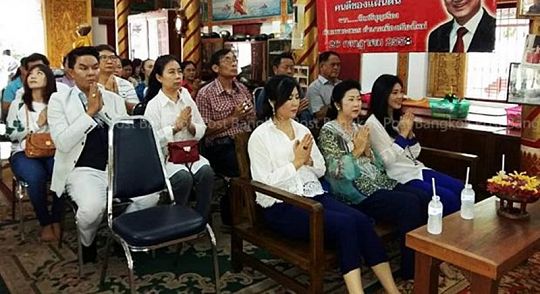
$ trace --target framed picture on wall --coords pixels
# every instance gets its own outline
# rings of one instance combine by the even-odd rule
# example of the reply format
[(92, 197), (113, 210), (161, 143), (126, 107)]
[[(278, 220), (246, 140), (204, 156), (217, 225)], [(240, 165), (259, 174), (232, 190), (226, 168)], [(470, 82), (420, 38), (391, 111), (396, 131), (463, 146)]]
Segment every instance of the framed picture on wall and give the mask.
[(252, 19), (274, 17), (279, 17), (281, 14), (281, 1), (253, 0), (212, 0), (212, 22), (227, 22), (245, 19)]
[(531, 17), (536, 17), (540, 16), (540, 0), (517, 0), (517, 13), (518, 17), (524, 18)]
[(508, 87), (507, 98), (507, 102), (519, 104), (540, 105), (540, 68), (534, 66), (530, 66), (518, 63), (511, 63), (509, 69)]

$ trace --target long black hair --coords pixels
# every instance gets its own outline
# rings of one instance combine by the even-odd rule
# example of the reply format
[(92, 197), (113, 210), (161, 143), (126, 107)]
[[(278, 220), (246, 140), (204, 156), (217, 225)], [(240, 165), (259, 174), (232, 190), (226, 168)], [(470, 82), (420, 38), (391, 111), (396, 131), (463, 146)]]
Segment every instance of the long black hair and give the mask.
[(360, 92), (361, 90), (361, 86), (359, 82), (355, 80), (345, 80), (334, 86), (331, 97), (331, 103), (326, 115), (328, 119), (333, 120), (337, 118), (338, 112), (336, 105), (342, 105), (342, 101), (345, 95), (349, 90), (356, 89)]
[(394, 109), (392, 113), (392, 117), (390, 117), (388, 111), (389, 106), (388, 99), (393, 90), (393, 88), (397, 83), (403, 87), (403, 83), (400, 78), (394, 75), (385, 74), (378, 77), (374, 83), (372, 89), (371, 96), (370, 109), (371, 111), (385, 128), (389, 135), (393, 137), (397, 136), (397, 133), (393, 127), (394, 122), (397, 123), (401, 115), (401, 111)]
[(42, 64), (37, 64), (30, 68), (24, 82), (24, 93), (22, 98), (29, 111), (34, 111), (32, 104), (33, 99), (32, 96), (32, 92), (33, 90), (29, 87), (28, 83), (28, 79), (32, 71), (37, 68), (45, 74), (45, 79), (46, 83), (45, 88), (43, 100), (44, 104), (48, 104), (51, 94), (57, 91), (55, 78), (54, 74), (50, 68), (46, 65)]
[(164, 55), (159, 57), (158, 57), (154, 64), (153, 69), (149, 76), (147, 92), (145, 98), (144, 96), (144, 101), (147, 102), (149, 101), (157, 95), (162, 87), (162, 83), (157, 80), (157, 75), (163, 75), (165, 67), (169, 62), (174, 61), (178, 62), (179, 65), (180, 62), (175, 56), (171, 55)]
[[(299, 93), (301, 91), (299, 83), (292, 77), (284, 75), (276, 75), (269, 79), (264, 87), (266, 95), (265, 99), (263, 103), (261, 114), (263, 119), (268, 119), (274, 116), (274, 112), (278, 109), (289, 100), (294, 88), (296, 88)], [(270, 101), (274, 106), (273, 108), (270, 103)]]
[(153, 61), (153, 59), (147, 59), (143, 61), (142, 62), (140, 67), (139, 76), (142, 82), (146, 81), (146, 77), (149, 76), (150, 73), (146, 73), (144, 69), (145, 64), (149, 61)]

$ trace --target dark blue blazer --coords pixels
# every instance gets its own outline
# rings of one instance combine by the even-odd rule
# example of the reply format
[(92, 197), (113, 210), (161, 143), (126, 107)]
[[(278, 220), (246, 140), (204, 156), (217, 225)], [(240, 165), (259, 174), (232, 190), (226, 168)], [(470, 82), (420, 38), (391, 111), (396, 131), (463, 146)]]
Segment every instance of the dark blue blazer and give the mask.
[[(480, 22), (476, 30), (467, 52), (491, 52), (494, 50), (495, 42), (495, 34), (496, 20), (483, 9), (483, 14)], [(443, 24), (431, 32), (429, 36), (428, 51), (431, 52), (450, 52), (450, 32), (451, 32), (454, 20), (452, 20)]]

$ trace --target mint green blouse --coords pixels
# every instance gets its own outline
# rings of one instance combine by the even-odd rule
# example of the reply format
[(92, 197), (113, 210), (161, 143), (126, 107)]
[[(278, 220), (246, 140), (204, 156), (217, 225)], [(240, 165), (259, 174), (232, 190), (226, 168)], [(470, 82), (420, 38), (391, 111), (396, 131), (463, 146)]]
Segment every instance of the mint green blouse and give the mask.
[[(390, 179), (386, 174), (383, 163), (379, 156), (372, 149), (373, 159), (363, 156), (356, 158), (352, 153), (354, 146), (351, 135), (346, 132), (335, 119), (325, 124), (320, 131), (319, 140), (319, 147), (324, 157), (326, 164), (326, 169), (325, 178), (332, 187), (332, 195), (339, 200), (348, 204), (357, 204), (378, 190), (383, 189), (392, 189), (397, 185), (397, 181)], [(359, 125), (354, 123), (353, 127), (354, 133), (359, 129)]]

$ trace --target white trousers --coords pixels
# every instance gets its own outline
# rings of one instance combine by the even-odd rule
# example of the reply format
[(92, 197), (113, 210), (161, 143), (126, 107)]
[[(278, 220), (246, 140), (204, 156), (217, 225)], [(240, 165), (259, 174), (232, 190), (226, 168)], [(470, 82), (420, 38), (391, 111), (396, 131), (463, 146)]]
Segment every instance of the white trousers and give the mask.
[[(81, 237), (81, 243), (85, 246), (90, 246), (95, 238), (96, 233), (103, 218), (107, 203), (107, 193), (108, 179), (107, 172), (87, 167), (76, 167), (68, 176), (66, 184), (67, 191), (78, 207), (76, 215), (78, 230)], [(133, 202), (127, 208), (125, 213), (133, 212), (142, 209), (155, 206), (159, 199), (159, 194), (148, 195), (132, 198)]]

